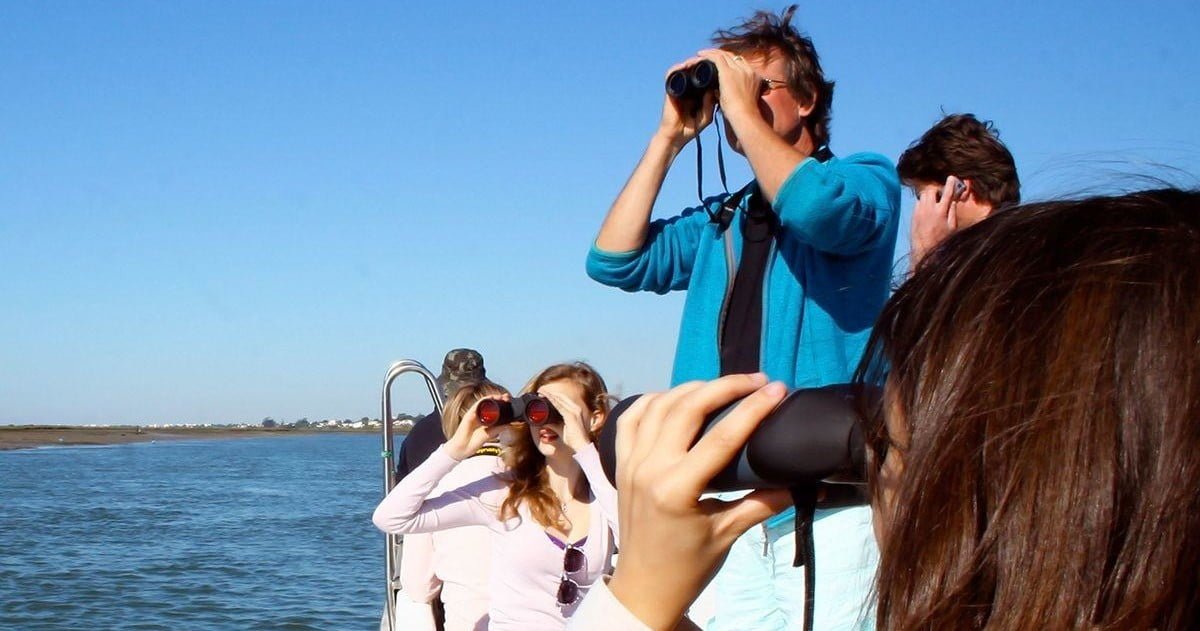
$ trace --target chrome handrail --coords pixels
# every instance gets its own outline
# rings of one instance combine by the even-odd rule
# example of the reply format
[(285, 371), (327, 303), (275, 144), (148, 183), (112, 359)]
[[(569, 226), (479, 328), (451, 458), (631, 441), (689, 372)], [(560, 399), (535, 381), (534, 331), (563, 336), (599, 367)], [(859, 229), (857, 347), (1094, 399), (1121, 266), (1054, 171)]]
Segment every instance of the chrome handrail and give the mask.
[[(402, 359), (392, 364), (386, 372), (381, 399), (381, 417), (383, 428), (383, 459), (385, 496), (395, 485), (395, 461), (393, 420), (391, 400), (391, 389), (394, 381), (402, 374), (414, 372), (422, 376), (426, 383), (436, 411), (440, 416), (444, 405), (441, 391), (433, 374), (420, 363), (414, 360)], [(399, 558), (397, 552), (402, 540), (399, 535), (385, 534), (385, 567), (387, 584), (386, 617), (388, 629), (397, 631), (395, 616), (395, 599), (398, 586), (397, 582)]]

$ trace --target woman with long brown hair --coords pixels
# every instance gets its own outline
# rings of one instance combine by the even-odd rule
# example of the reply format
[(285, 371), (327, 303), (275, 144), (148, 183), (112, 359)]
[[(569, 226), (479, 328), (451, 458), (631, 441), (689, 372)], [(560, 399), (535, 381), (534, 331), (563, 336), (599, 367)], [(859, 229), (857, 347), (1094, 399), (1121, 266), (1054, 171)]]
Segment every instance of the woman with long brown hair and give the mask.
[[(478, 401), (468, 409), (453, 436), (429, 459), (398, 484), (376, 509), (373, 520), (380, 529), (394, 533), (430, 532), (470, 525), (484, 525), (492, 532), (489, 629), (562, 629), (586, 590), (609, 569), (617, 531), (615, 490), (604, 476), (593, 441), (605, 421), (611, 403), (604, 382), (592, 367), (580, 362), (556, 365), (539, 372), (523, 391), (538, 394), (548, 400), (561, 418), (535, 427), (522, 421), (506, 426), (486, 426), (477, 420)], [(468, 455), (506, 429), (512, 433), (504, 454), (506, 469), (433, 497), (434, 486)]]
[[(882, 412), (864, 420), (870, 456), (869, 483), (881, 547), (876, 623), (879, 629), (1190, 629), (1200, 620), (1200, 599), (1195, 584), (1200, 558), (1200, 270), (1200, 193), (1168, 189), (1119, 196), (1026, 205), (1001, 213), (950, 237), (929, 256), (884, 308), (859, 374), (863, 381), (886, 384)], [(572, 628), (668, 628), (674, 625), (742, 531), (789, 503), (786, 492), (765, 489), (731, 504), (699, 499), (699, 492), (785, 394), (780, 384), (766, 384), (763, 375), (737, 375), (639, 400), (622, 418), (618, 437), (620, 508), (625, 533), (620, 564), (607, 589), (594, 589)], [(692, 438), (706, 415), (743, 396), (737, 408), (692, 446)]]

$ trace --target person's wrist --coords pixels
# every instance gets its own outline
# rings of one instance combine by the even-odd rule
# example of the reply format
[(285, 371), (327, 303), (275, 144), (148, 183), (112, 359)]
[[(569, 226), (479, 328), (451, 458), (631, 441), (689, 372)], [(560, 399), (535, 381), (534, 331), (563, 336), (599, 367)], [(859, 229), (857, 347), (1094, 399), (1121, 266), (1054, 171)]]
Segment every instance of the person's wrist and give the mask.
[(445, 444), (447, 456), (456, 461), (463, 461), (470, 453), (469, 446), (457, 440), (452, 439)]
[(660, 126), (652, 139), (651, 144), (661, 146), (676, 154), (691, 140), (679, 129), (668, 126)]
[(644, 624), (653, 629), (672, 629), (683, 615), (683, 610), (677, 616), (667, 610), (653, 581), (648, 584), (638, 580), (640, 570), (629, 566), (622, 568), (623, 558), (617, 566), (612, 577), (608, 582), (608, 588), (613, 597), (631, 614)]

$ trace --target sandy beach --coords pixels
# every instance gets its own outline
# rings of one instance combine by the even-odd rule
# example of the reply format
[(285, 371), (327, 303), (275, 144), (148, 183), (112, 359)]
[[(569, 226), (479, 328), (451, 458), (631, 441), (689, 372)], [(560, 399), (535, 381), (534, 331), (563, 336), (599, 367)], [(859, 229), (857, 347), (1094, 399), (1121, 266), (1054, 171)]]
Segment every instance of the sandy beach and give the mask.
[(110, 427), (104, 428), (68, 426), (0, 426), (0, 450), (23, 449), (50, 446), (89, 445), (106, 445), (169, 440), (244, 438), (253, 437), (352, 432), (357, 433), (376, 433), (380, 430), (311, 430), (251, 428), (160, 428)]

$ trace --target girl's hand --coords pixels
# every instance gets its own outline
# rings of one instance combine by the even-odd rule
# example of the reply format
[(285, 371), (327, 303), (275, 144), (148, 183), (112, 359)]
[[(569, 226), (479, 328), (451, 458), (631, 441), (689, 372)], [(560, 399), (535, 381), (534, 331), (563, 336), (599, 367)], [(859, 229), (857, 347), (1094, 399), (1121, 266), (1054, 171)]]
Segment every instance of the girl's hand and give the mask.
[(547, 398), (559, 413), (563, 420), (564, 424), (562, 439), (567, 446), (576, 452), (593, 441), (585, 418), (585, 412), (570, 398), (561, 392), (554, 389), (554, 384), (549, 384), (538, 391), (539, 394)]
[[(791, 504), (787, 489), (759, 490), (733, 502), (699, 498), (709, 481), (731, 460), (758, 424), (786, 396), (786, 387), (777, 383), (768, 384), (764, 374), (727, 376), (714, 381), (683, 384), (662, 395), (643, 395), (619, 420), (616, 439), (619, 516), (622, 532), (621, 557), (609, 586), (614, 596), (645, 624), (656, 629), (672, 629), (724, 560), (734, 540), (752, 526)], [(744, 395), (745, 399), (694, 445), (690, 446), (706, 417)]]
[(471, 456), (486, 443), (496, 438), (505, 426), (499, 424), (489, 427), (479, 422), (477, 414), (477, 408), (482, 401), (486, 399), (511, 400), (507, 394), (493, 397), (486, 397), (472, 404), (463, 417), (455, 433), (446, 443), (448, 453), (453, 459), (461, 461)]

